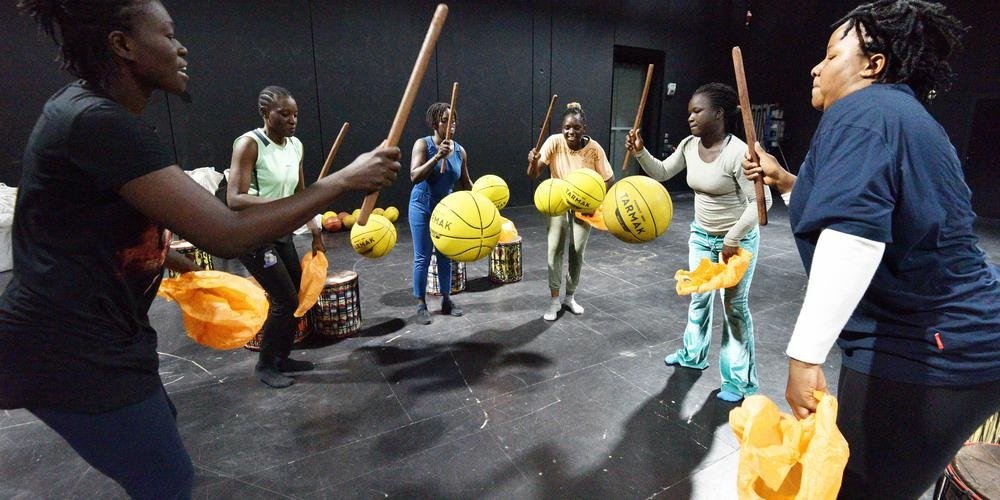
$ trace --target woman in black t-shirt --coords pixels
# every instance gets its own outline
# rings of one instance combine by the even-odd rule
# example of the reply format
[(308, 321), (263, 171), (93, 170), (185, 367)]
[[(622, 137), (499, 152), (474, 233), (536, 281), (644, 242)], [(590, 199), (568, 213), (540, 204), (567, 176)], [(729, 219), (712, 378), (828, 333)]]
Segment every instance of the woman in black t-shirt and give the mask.
[(213, 255), (232, 257), (291, 232), (347, 190), (371, 192), (390, 184), (399, 168), (399, 148), (377, 148), (296, 195), (235, 213), (182, 172), (150, 126), (138, 119), (155, 89), (182, 95), (187, 85), (186, 50), (174, 36), (172, 19), (160, 2), (147, 0), (23, 0), (19, 3), (59, 44), (64, 68), (81, 79), (59, 90), (46, 104), (26, 147), (13, 228), (14, 276), (0, 301), (0, 409), (26, 408), (61, 435), (93, 467), (119, 482), (133, 498), (183, 498), (190, 497), (194, 471), (178, 434), (173, 407), (159, 380), (155, 333), (146, 314), (155, 296), (168, 247), (170, 229)]

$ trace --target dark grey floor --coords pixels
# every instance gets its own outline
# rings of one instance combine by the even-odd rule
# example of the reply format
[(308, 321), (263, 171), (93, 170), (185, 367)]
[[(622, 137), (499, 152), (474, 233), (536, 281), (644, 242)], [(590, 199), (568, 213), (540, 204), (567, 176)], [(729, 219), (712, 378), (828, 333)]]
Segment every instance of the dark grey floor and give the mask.
[[(662, 358), (680, 346), (688, 301), (674, 292), (673, 272), (687, 266), (686, 229), (693, 216), (691, 196), (676, 196), (672, 228), (650, 245), (627, 245), (597, 230), (591, 235), (579, 296), (587, 312), (579, 318), (565, 311), (554, 323), (540, 319), (547, 302), (544, 221), (532, 208), (504, 209), (524, 238), (524, 281), (499, 287), (488, 281), (486, 260), (468, 265), (468, 290), (454, 297), (467, 313), (458, 319), (434, 314), (431, 326), (412, 324), (414, 305), (410, 295), (412, 246), (405, 221), (396, 223), (401, 235), (395, 249), (383, 260), (365, 260), (351, 252), (345, 232), (328, 237), (331, 267), (359, 272), (365, 329), (352, 339), (294, 352), (296, 356), (317, 362), (319, 370), (298, 376), (298, 384), (282, 391), (267, 388), (251, 376), (255, 355), (247, 350), (213, 351), (191, 342), (184, 334), (176, 305), (157, 300), (149, 314), (160, 334), (161, 376), (179, 411), (179, 428), (197, 470), (197, 498), (385, 498), (389, 497), (604, 498), (735, 498), (736, 442), (727, 424), (730, 406), (714, 398), (720, 381), (716, 363), (704, 372), (664, 367)], [(85, 464), (59, 437), (23, 410), (0, 413), (0, 498), (100, 498), (125, 496), (117, 486)], [(751, 295), (761, 392), (782, 405), (786, 362), (782, 352), (803, 296), (806, 277), (790, 236), (786, 213), (780, 201), (771, 213), (771, 224), (762, 230), (760, 258)], [(1000, 225), (984, 224), (977, 228), (993, 262), (1000, 260)], [(840, 353), (833, 353), (825, 367), (828, 381), (835, 382)], [(719, 315), (717, 307), (713, 359), (718, 349)], [(438, 312), (438, 300), (430, 299), (432, 312)]]

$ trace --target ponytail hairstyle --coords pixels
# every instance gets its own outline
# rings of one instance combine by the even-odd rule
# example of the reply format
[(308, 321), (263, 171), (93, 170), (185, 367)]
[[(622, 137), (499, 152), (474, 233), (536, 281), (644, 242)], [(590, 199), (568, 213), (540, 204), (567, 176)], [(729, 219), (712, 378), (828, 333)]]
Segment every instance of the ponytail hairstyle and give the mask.
[(577, 116), (582, 125), (586, 126), (586, 117), (582, 107), (579, 102), (571, 102), (566, 105), (566, 108), (563, 113), (563, 120), (569, 116)]
[(117, 69), (113, 53), (108, 42), (108, 35), (114, 31), (127, 31), (134, 27), (135, 17), (150, 0), (19, 0), (17, 6), (24, 13), (28, 14), (55, 43), (60, 49), (61, 68), (78, 78), (102, 87), (112, 78)]
[(271, 85), (262, 89), (258, 97), (258, 104), (260, 112), (265, 115), (271, 111), (277, 103), (278, 100), (283, 97), (294, 98), (290, 92), (290, 91), (283, 87)]
[(734, 133), (740, 112), (739, 100), (737, 92), (729, 85), (722, 83), (713, 82), (700, 86), (695, 90), (694, 95), (702, 95), (709, 101), (710, 106), (721, 111), (724, 118), (724, 125), (727, 133)]
[(428, 126), (433, 129), (436, 129), (436, 125), (442, 120), (445, 113), (450, 109), (450, 104), (442, 102), (438, 102), (431, 105), (426, 112), (425, 121)]
[(877, 77), (880, 83), (907, 83), (920, 101), (925, 103), (940, 93), (949, 90), (954, 75), (947, 59), (953, 52), (961, 47), (961, 38), (968, 29), (957, 18), (945, 13), (945, 6), (937, 3), (919, 0), (881, 0), (858, 6), (834, 24), (834, 29), (847, 23), (843, 37), (853, 28), (861, 42), (861, 51), (866, 55), (883, 54), (886, 60), (885, 70)]

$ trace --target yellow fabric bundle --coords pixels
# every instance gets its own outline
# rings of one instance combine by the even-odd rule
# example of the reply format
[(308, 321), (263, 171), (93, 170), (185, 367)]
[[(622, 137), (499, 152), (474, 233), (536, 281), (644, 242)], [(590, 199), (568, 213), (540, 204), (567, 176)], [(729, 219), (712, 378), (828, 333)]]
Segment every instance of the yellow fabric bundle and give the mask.
[(748, 268), (752, 257), (752, 253), (740, 247), (735, 255), (730, 258), (727, 263), (713, 263), (707, 257), (703, 259), (694, 271), (678, 270), (675, 274), (677, 295), (689, 295), (693, 293), (703, 293), (718, 289), (733, 287), (742, 279)]
[(324, 288), (328, 269), (328, 261), (324, 253), (319, 252), (314, 256), (312, 251), (308, 251), (301, 261), (301, 268), (302, 272), (299, 290), (299, 304), (293, 316), (297, 318), (304, 316), (308, 310), (312, 308), (317, 302)]
[(835, 499), (840, 489), (844, 470), (849, 456), (848, 444), (836, 426), (837, 402), (833, 396), (817, 390), (813, 395), (819, 401), (816, 413), (800, 421), (788, 414), (780, 413), (778, 407), (765, 396), (756, 395), (747, 397), (741, 406), (732, 410), (729, 415), (730, 424), (740, 444), (737, 486), (739, 499)]
[(518, 237), (518, 233), (512, 221), (501, 216), (501, 230), (498, 242), (501, 243), (509, 243), (516, 240)]
[(597, 210), (592, 213), (587, 214), (577, 211), (574, 212), (576, 218), (589, 223), (593, 228), (604, 231), (608, 230), (603, 218), (602, 212), (601, 210)]
[(163, 298), (177, 302), (182, 312), (183, 321), (189, 337), (201, 344), (217, 349), (234, 349), (244, 346), (261, 328), (267, 316), (269, 305), (263, 290), (246, 279), (235, 275), (219, 271), (194, 271), (163, 280), (157, 294)]

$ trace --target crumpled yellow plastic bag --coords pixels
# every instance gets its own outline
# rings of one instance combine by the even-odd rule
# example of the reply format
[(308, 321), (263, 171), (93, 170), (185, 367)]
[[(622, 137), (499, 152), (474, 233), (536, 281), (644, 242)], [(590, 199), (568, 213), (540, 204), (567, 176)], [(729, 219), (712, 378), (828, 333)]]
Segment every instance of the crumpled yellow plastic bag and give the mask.
[(294, 313), (294, 317), (298, 318), (304, 316), (308, 310), (316, 304), (324, 288), (328, 269), (328, 261), (324, 253), (318, 252), (313, 257), (313, 251), (308, 251), (301, 261), (301, 268), (302, 272), (298, 298), (299, 302), (297, 309)]
[(704, 257), (697, 268), (693, 271), (679, 270), (675, 273), (677, 295), (689, 295), (693, 293), (705, 293), (713, 290), (732, 287), (738, 284), (748, 269), (753, 254), (741, 247), (734, 256), (729, 259), (727, 263), (715, 263)]
[(575, 217), (590, 224), (593, 228), (604, 231), (607, 231), (608, 229), (603, 219), (602, 211), (599, 209), (590, 214), (586, 214), (578, 211), (574, 211)]
[(198, 343), (217, 349), (234, 349), (244, 346), (261, 329), (267, 316), (269, 304), (263, 290), (245, 278), (220, 271), (196, 271), (184, 273), (178, 277), (163, 279), (157, 294), (167, 300), (175, 301), (181, 309), (183, 320), (188, 336)]
[(498, 242), (501, 243), (509, 243), (514, 241), (518, 238), (518, 233), (512, 221), (501, 216), (501, 230)]
[(837, 400), (831, 395), (817, 390), (813, 396), (819, 401), (816, 413), (802, 420), (797, 420), (791, 415), (779, 412), (778, 407), (765, 396), (756, 395), (747, 397), (741, 406), (732, 410), (729, 415), (730, 425), (740, 443), (737, 489), (740, 499), (835, 499), (840, 489), (844, 470), (849, 456), (848, 444), (836, 426)]

